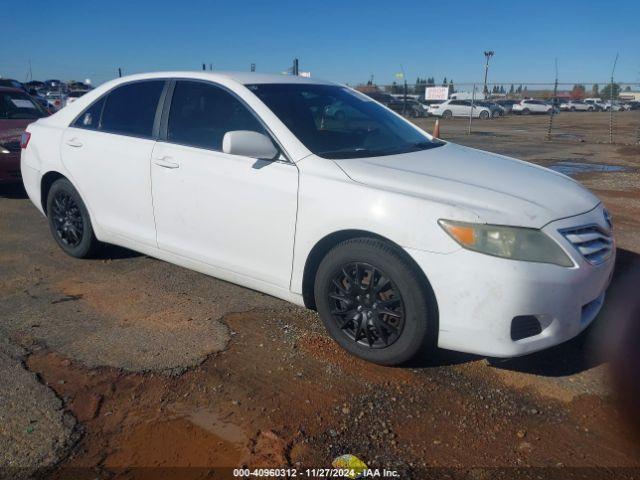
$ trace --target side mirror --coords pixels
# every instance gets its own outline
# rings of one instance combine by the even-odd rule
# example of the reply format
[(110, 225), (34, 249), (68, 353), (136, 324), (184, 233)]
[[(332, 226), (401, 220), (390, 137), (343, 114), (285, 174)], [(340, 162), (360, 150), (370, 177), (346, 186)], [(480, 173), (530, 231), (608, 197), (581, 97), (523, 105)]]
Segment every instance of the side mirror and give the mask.
[(270, 138), (263, 134), (254, 131), (238, 130), (228, 132), (224, 134), (222, 145), (223, 152), (228, 154), (244, 156), (258, 159), (275, 160), (280, 153), (273, 143)]

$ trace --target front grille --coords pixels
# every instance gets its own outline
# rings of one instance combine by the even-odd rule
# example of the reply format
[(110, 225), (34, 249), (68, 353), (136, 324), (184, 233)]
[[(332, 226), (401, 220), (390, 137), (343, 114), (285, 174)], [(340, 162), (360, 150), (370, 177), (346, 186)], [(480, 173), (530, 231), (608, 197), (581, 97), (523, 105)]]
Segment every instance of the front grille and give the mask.
[(19, 139), (15, 141), (4, 142), (0, 142), (0, 147), (2, 147), (12, 153), (16, 153), (20, 152), (21, 148)]
[(561, 232), (565, 237), (583, 256), (588, 262), (594, 265), (601, 264), (610, 258), (613, 252), (613, 241), (610, 233), (601, 227), (596, 225), (590, 225), (581, 227), (562, 230)]
[(511, 328), (511, 339), (515, 341), (541, 334), (542, 330), (540, 323), (535, 315), (524, 315), (522, 316), (517, 316), (512, 319)]

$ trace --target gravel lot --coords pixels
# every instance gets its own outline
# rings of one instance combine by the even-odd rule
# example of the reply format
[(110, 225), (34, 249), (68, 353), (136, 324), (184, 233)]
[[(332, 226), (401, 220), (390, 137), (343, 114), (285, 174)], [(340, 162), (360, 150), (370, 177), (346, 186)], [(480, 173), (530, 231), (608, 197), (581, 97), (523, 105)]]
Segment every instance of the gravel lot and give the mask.
[[(441, 123), (441, 137), (461, 144), (509, 155), (568, 172), (598, 194), (613, 213), (619, 250), (618, 268), (605, 308), (592, 328), (568, 344), (524, 358), (496, 363), (480, 357), (440, 351), (403, 368), (378, 367), (347, 356), (327, 337), (316, 314), (258, 293), (119, 248), (109, 247), (98, 260), (76, 260), (65, 256), (53, 243), (46, 222), (17, 187), (0, 189), (0, 300), (0, 477), (27, 477), (35, 471), (47, 478), (230, 478), (230, 471), (214, 467), (257, 466), (328, 467), (337, 455), (354, 453), (371, 467), (397, 470), (405, 478), (525, 478), (640, 478), (640, 447), (628, 428), (611, 389), (603, 346), (608, 332), (637, 298), (640, 264), (640, 146), (599, 144), (606, 117), (584, 114), (570, 125), (583, 136), (543, 141), (547, 117), (526, 117), (474, 122), (474, 134), (466, 135), (467, 120), (459, 119)], [(635, 126), (635, 112), (617, 118)], [(433, 119), (421, 119), (416, 122), (431, 132)]]

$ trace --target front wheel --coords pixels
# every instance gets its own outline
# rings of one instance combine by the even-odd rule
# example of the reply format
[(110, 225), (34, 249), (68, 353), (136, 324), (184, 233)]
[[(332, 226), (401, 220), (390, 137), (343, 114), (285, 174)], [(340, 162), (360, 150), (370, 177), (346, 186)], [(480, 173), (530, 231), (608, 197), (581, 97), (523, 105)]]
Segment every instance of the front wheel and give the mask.
[(84, 258), (91, 257), (97, 250), (100, 244), (96, 238), (93, 230), (87, 209), (78, 192), (67, 179), (61, 178), (53, 183), (47, 195), (47, 215), (51, 232), (55, 240), (62, 250), (69, 255), (78, 258)]
[(479, 118), (483, 120), (485, 120), (489, 118), (489, 112), (485, 110), (484, 110), (479, 113)]
[(524, 108), (526, 109), (523, 109), (521, 113), (523, 114), (521, 115), (529, 115), (531, 113), (529, 109), (528, 108)]
[(358, 238), (341, 242), (329, 252), (321, 262), (315, 278), (315, 298), (318, 312), (330, 335), (348, 352), (365, 360), (384, 365), (395, 365), (404, 363), (429, 346), (434, 346), (437, 335), (437, 309), (431, 288), (417, 272), (415, 267), (400, 254), (396, 248), (380, 240), (367, 238)]
[(442, 115), (442, 118), (445, 119), (449, 119), (453, 117), (453, 115), (451, 111), (449, 110), (445, 110)]

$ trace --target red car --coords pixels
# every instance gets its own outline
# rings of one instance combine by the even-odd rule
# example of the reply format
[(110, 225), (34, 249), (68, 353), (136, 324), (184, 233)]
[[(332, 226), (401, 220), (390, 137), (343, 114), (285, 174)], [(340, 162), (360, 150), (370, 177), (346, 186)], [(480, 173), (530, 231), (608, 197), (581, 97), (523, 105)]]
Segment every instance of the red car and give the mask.
[(48, 112), (44, 109), (24, 91), (16, 88), (0, 87), (0, 184), (17, 183), (21, 182), (20, 166), (21, 136), (27, 125), (42, 117), (49, 116)]

